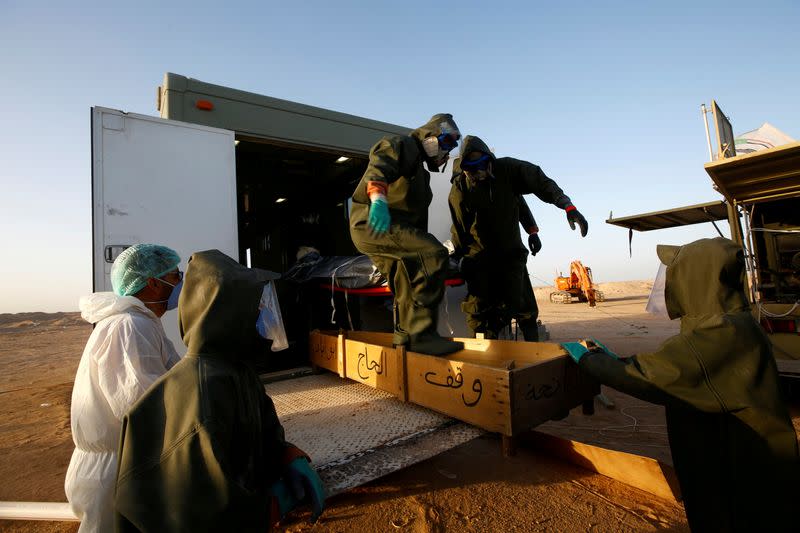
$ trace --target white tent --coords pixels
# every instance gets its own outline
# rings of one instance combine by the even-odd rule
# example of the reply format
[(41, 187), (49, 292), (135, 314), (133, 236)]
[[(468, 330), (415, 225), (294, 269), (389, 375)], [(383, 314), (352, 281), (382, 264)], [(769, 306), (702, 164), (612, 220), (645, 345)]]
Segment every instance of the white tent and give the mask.
[(765, 122), (762, 126), (757, 129), (738, 135), (735, 139), (735, 150), (737, 155), (740, 155), (795, 142), (796, 141), (769, 123)]

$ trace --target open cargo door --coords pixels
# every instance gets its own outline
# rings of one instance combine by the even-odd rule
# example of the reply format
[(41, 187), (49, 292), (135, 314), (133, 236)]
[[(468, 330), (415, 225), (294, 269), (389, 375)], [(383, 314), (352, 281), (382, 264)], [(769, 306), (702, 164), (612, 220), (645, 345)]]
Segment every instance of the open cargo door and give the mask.
[(727, 205), (722, 201), (714, 201), (695, 205), (636, 215), (615, 218), (611, 217), (606, 220), (607, 223), (638, 231), (646, 231), (676, 227), (707, 222), (714, 222), (728, 218)]
[[(134, 244), (151, 242), (168, 246), (176, 250), (182, 259), (180, 269), (185, 269), (187, 260), (193, 252), (209, 249), (218, 249), (233, 258), (238, 258), (234, 132), (226, 130), (95, 107), (91, 109), (92, 153), (93, 291), (111, 291), (110, 274), (112, 263), (122, 250)], [(163, 319), (164, 328), (180, 354), (185, 350), (178, 332), (176, 311), (169, 311)]]

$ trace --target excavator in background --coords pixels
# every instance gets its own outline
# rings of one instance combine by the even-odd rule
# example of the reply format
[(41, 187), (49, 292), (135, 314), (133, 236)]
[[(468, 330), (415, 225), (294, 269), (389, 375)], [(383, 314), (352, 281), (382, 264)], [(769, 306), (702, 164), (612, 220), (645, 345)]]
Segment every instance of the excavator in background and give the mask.
[(560, 303), (567, 304), (572, 303), (573, 297), (577, 297), (579, 302), (588, 302), (591, 307), (595, 306), (596, 302), (600, 302), (604, 301), (604, 294), (596, 288), (592, 280), (591, 268), (584, 266), (580, 261), (576, 260), (571, 262), (569, 276), (559, 275), (555, 280), (555, 286), (558, 290), (550, 294), (550, 301), (553, 303)]

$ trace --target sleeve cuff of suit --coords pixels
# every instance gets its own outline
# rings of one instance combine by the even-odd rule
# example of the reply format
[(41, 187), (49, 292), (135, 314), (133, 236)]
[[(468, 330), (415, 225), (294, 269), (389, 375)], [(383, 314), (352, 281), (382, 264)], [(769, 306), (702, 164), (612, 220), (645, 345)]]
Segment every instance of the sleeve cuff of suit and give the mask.
[(388, 193), (388, 186), (386, 182), (375, 180), (371, 180), (367, 182), (367, 193), (370, 198), (377, 195), (385, 198)]
[(572, 205), (571, 199), (567, 196), (563, 195), (557, 199), (553, 204), (562, 209), (566, 209), (568, 207)]
[(298, 458), (305, 458), (311, 463), (311, 458), (303, 451), (295, 446), (289, 444), (284, 451), (282, 462), (283, 465), (288, 465), (293, 461)]

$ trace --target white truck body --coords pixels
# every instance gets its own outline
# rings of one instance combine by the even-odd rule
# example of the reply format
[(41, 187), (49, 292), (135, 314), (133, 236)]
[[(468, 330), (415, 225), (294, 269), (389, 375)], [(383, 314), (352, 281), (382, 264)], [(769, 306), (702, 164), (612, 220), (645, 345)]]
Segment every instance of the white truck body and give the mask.
[[(254, 150), (269, 149), (270, 153), (307, 154), (317, 164), (320, 157), (345, 155), (365, 167), (369, 147), (384, 135), (410, 131), (405, 128), (293, 103), (227, 89), (168, 74), (165, 83), (176, 78), (183, 84), (197, 83), (220, 98), (219, 106), (238, 104), (229, 114), (244, 125), (236, 130), (183, 121), (128, 113), (103, 107), (91, 108), (92, 126), (93, 286), (95, 291), (111, 291), (110, 272), (114, 258), (127, 246), (148, 242), (166, 245), (176, 250), (182, 258), (181, 269), (185, 269), (188, 258), (196, 251), (218, 249), (244, 264), (248, 263), (251, 248), (270, 247), (270, 242), (284, 242), (293, 229), (284, 227), (283, 235), (267, 234), (256, 239), (242, 230), (245, 206), (256, 201), (244, 190), (255, 178), (237, 173), (237, 151), (238, 137)], [(450, 237), (450, 220), (447, 199), (450, 186), (448, 166), (443, 173), (434, 173), (430, 179), (435, 199), (430, 207), (429, 231), (442, 242)], [(464, 293), (464, 288), (448, 289), (447, 315), (439, 322), (442, 334), (466, 335), (467, 331), (458, 305)], [(179, 352), (185, 350), (178, 331), (176, 312), (171, 310), (162, 318), (166, 330)], [(268, 124), (262, 131), (250, 117), (260, 114)], [(282, 255), (284, 266), (293, 262), (292, 251), (287, 246)], [(282, 271), (275, 263), (260, 264), (255, 259), (252, 266)], [(348, 178), (350, 183), (364, 171), (355, 165)], [(346, 213), (339, 212), (335, 225), (345, 224)], [(346, 197), (331, 200), (346, 210)], [(285, 138), (280, 138), (280, 124), (287, 124)], [(161, 104), (162, 115), (167, 107), (165, 95)], [(226, 121), (213, 115), (207, 122)], [(343, 183), (341, 190), (353, 191)], [(302, 122), (303, 128), (297, 129), (296, 122)], [(178, 108), (173, 98), (172, 109)]]

